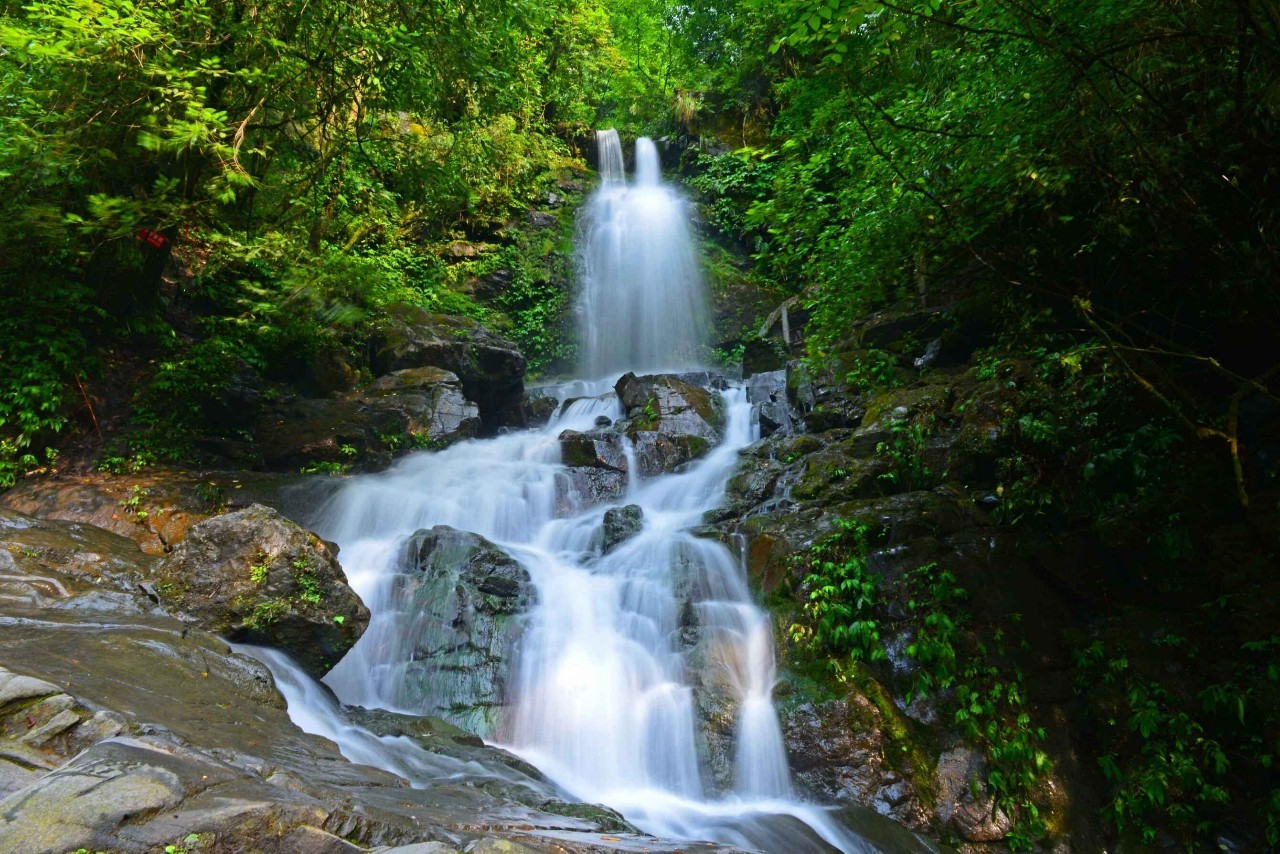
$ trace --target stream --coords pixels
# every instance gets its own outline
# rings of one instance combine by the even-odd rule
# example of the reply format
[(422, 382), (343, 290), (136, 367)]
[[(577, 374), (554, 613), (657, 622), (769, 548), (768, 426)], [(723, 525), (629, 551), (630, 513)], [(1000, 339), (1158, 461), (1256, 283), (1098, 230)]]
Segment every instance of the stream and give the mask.
[[(617, 133), (599, 133), (602, 184), (586, 208), (581, 234), (583, 379), (545, 389), (561, 403), (548, 426), (413, 454), (386, 472), (351, 479), (306, 522), (337, 545), (347, 578), (373, 614), (367, 632), (324, 681), (342, 704), (445, 717), (490, 674), (483, 668), (434, 668), (414, 654), (431, 633), (448, 630), (427, 620), (415, 603), (418, 570), (404, 559), (406, 542), (415, 532), (441, 525), (483, 536), (520, 563), (537, 595), (522, 624), (500, 707), (451, 715), (459, 723), (534, 765), (571, 798), (612, 807), (647, 834), (676, 840), (709, 840), (765, 852), (880, 850), (841, 827), (826, 808), (804, 802), (793, 792), (772, 692), (776, 679), (771, 617), (753, 602), (740, 558), (719, 542), (690, 533), (722, 499), (740, 450), (760, 437), (744, 384), (720, 384), (725, 422), (722, 440), (706, 456), (671, 473), (640, 479), (633, 449), (624, 441), (629, 473), (621, 497), (602, 506), (580, 492), (562, 462), (558, 438), (564, 430), (589, 431), (627, 415), (612, 388), (621, 373), (695, 370), (707, 312), (684, 199), (661, 180), (657, 149), (650, 140), (639, 140), (635, 181), (627, 181)], [(281, 655), (254, 651), (271, 667), (299, 727), (334, 740), (350, 760), (379, 766), (418, 784), (451, 770), (407, 740), (378, 737), (345, 720), (340, 704)], [(730, 786), (717, 789), (709, 772), (697, 691), (710, 683), (724, 688), (734, 719)], [(643, 512), (639, 531), (607, 551), (602, 544), (604, 511), (633, 504)]]

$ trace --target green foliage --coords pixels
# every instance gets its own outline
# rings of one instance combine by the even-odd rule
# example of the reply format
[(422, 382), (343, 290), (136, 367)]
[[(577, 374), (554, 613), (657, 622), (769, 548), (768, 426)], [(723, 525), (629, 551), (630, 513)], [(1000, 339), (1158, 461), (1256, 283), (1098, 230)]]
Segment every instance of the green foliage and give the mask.
[(906, 652), (918, 665), (907, 699), (935, 695), (945, 700), (966, 739), (983, 747), (989, 764), (987, 782), (999, 806), (1010, 812), (1017, 821), (1008, 841), (1015, 850), (1030, 850), (1046, 830), (1038, 804), (1038, 787), (1052, 764), (1043, 749), (1045, 730), (1033, 724), (1020, 670), (1002, 663), (1007, 658), (1002, 627), (991, 633), (992, 648), (974, 635), (966, 603), (968, 595), (952, 573), (931, 562), (913, 571), (904, 582), (912, 597), (907, 602), (914, 637)]
[(924, 419), (914, 419), (889, 416), (888, 424), (891, 439), (877, 443), (876, 453), (889, 462), (890, 469), (878, 477), (882, 480), (908, 491), (930, 489), (946, 477), (946, 472), (935, 472), (926, 462), (927, 441), (933, 436), (935, 419), (932, 415)]
[[(1180, 471), (1173, 461), (1186, 450), (1182, 436), (1167, 413), (1154, 411), (1117, 369), (1115, 357), (1094, 342), (1079, 345), (1030, 347), (1029, 364), (993, 359), (978, 368), (979, 377), (1002, 379), (1011, 393), (1004, 419), (1011, 427), (1011, 440), (1000, 461), (1001, 476), (999, 520), (1014, 526), (1043, 522), (1046, 516), (1085, 518), (1102, 527), (1161, 508), (1168, 514)], [(1174, 526), (1160, 524), (1162, 556), (1173, 558), (1182, 547)]]
[[(408, 301), (441, 311), (478, 315), (483, 310), (453, 288), (436, 250), (465, 233), (501, 229), (571, 160), (560, 135), (580, 134), (592, 121), (590, 98), (616, 66), (606, 10), (597, 0), (399, 4), (323, 0), (306, 4), (103, 0), (0, 4), (0, 187), (14, 212), (0, 227), (0, 486), (41, 465), (40, 449), (73, 418), (94, 420), (90, 396), (75, 388), (97, 369), (89, 355), (122, 339), (132, 348), (159, 347), (155, 376), (137, 402), (139, 431), (107, 452), (104, 468), (121, 469), (194, 457), (194, 433), (212, 422), (226, 439), (242, 428), (218, 411), (227, 385), (253, 374), (295, 377), (316, 351), (355, 348), (353, 325), (389, 302)], [(535, 360), (550, 361), (558, 328), (540, 313), (547, 293), (531, 285), (511, 298), (517, 329), (543, 335)]]
[(836, 532), (794, 556), (793, 560), (804, 575), (803, 588), (809, 592), (805, 608), (806, 621), (791, 626), (790, 631), (794, 641), (839, 659), (846, 656), (855, 661), (877, 661), (887, 658), (882, 644), (880, 626), (875, 612), (878, 601), (877, 579), (868, 572), (866, 562), (867, 547), (865, 526), (854, 521), (839, 519)]
[[(1272, 768), (1280, 754), (1275, 699), (1280, 691), (1280, 668), (1274, 655), (1280, 648), (1280, 637), (1244, 643), (1218, 680), (1197, 689), (1185, 681), (1159, 680), (1154, 675), (1176, 668), (1180, 670), (1204, 652), (1188, 636), (1165, 633), (1157, 642), (1165, 650), (1160, 659), (1134, 658), (1127, 643), (1111, 645), (1097, 638), (1074, 653), (1077, 690), (1095, 697), (1102, 717), (1103, 750), (1097, 761), (1111, 788), (1105, 814), (1109, 821), (1149, 845), (1168, 833), (1187, 850), (1199, 850), (1218, 826), (1232, 800), (1231, 784), (1243, 767)], [(1256, 801), (1255, 812), (1265, 817), (1267, 843), (1275, 844), (1280, 812), (1273, 792), (1234, 794)]]
[(752, 204), (769, 198), (772, 189), (775, 169), (772, 153), (745, 148), (736, 152), (713, 155), (696, 152), (689, 168), (692, 174), (687, 183), (701, 194), (703, 201), (701, 210), (709, 226), (721, 235), (758, 252), (764, 246), (759, 235), (753, 233), (747, 222), (746, 212)]

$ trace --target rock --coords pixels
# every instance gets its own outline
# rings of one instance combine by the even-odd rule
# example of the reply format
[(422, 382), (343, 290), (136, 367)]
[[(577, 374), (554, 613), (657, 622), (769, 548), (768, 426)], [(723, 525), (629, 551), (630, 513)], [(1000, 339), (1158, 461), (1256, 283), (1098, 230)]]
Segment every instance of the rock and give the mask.
[(633, 504), (608, 510), (604, 515), (603, 526), (603, 550), (605, 554), (611, 551), (624, 541), (634, 536), (642, 530), (644, 524), (642, 507)]
[(554, 214), (536, 210), (532, 210), (527, 213), (526, 220), (535, 229), (549, 229), (558, 228), (560, 223), (559, 218)]
[(412, 534), (405, 547), (406, 585), (403, 605), (417, 617), (412, 660), (405, 673), (402, 701), (406, 707), (450, 720), (475, 732), (490, 733), (506, 701), (506, 686), (522, 616), (534, 602), (535, 590), (524, 567), (483, 537), (441, 525)]
[(625, 473), (628, 469), (628, 463), (623, 446), (623, 438), (620, 434), (600, 431), (585, 433), (566, 429), (558, 436), (563, 464), (569, 467), (584, 467), (605, 469)]
[(788, 435), (803, 430), (803, 422), (791, 406), (787, 398), (786, 387), (786, 372), (781, 370), (766, 372), (759, 372), (752, 376), (747, 387), (748, 400), (753, 406), (753, 413), (760, 426), (762, 439), (778, 433)]
[(565, 515), (597, 505), (617, 501), (627, 490), (627, 474), (616, 470), (591, 467), (570, 467), (565, 470), (563, 479), (557, 481), (557, 503), (558, 511)]
[(688, 383), (672, 375), (652, 375), (639, 377), (629, 372), (617, 381), (615, 389), (627, 415), (627, 420), (616, 425), (631, 439), (641, 475), (649, 476), (674, 471), (680, 466), (704, 455), (719, 443), (725, 420), (723, 401), (719, 395)]
[(500, 337), (476, 321), (468, 318), (431, 313), (422, 308), (405, 304), (387, 306), (387, 317), (380, 324), (372, 342), (374, 368), (380, 373), (431, 366), (449, 371), (459, 376), (465, 397), (476, 403), (485, 428), (494, 431), (503, 426), (523, 426), (524, 417), (519, 408), (524, 396), (523, 381), (527, 361), (515, 344)]
[(324, 347), (311, 358), (309, 392), (320, 397), (346, 393), (355, 390), (360, 382), (359, 372), (352, 367), (345, 354), (338, 350)]
[(747, 339), (744, 345), (742, 368), (744, 378), (748, 379), (760, 373), (772, 372), (783, 370), (785, 366), (784, 348), (781, 344), (780, 339), (764, 339), (757, 337)]
[(162, 604), (185, 613), (200, 627), (233, 640), (266, 644), (288, 650), (310, 674), (323, 675), (353, 645), (368, 624), (369, 612), (346, 583), (346, 577), (327, 543), (264, 505), (253, 505), (247, 509), (218, 516), (195, 525), (173, 553), (155, 565), (149, 577)]
[(950, 825), (964, 838), (973, 842), (993, 842), (1004, 838), (1012, 828), (1012, 822), (1006, 814), (995, 806), (994, 798), (987, 789), (985, 759), (974, 748), (958, 747), (941, 754), (938, 759), (936, 774), (936, 799), (935, 814), (940, 825)]
[(289, 503), (285, 495), (300, 484), (301, 478), (248, 472), (195, 472), (187, 470), (157, 468), (136, 474), (118, 475), (103, 473), (28, 480), (0, 497), (0, 506), (42, 519), (86, 523), (132, 540), (147, 554), (162, 555), (180, 542), (193, 525), (227, 509), (244, 507), (256, 500), (280, 508)]
[(851, 686), (846, 697), (817, 703), (807, 702), (787, 708), (783, 716), (783, 736), (796, 783), (819, 801), (838, 804), (853, 803), (868, 805), (877, 812), (920, 831), (929, 828), (929, 815), (922, 805), (912, 782), (894, 769), (901, 763), (901, 746), (893, 743), (889, 733), (896, 731), (896, 721), (886, 721), (884, 712), (859, 688)]
[(258, 421), (255, 429), (256, 449), (267, 467), (290, 469), (320, 465), (369, 468), (387, 464), (394, 452), (421, 447), (440, 447), (475, 435), (480, 426), (479, 409), (464, 396), (457, 375), (433, 366), (400, 370), (383, 376), (362, 391), (334, 399), (298, 399), (273, 406)]
[(541, 390), (531, 390), (528, 394), (523, 408), (528, 427), (539, 427), (548, 423), (559, 407), (559, 401), (555, 398), (539, 392)]

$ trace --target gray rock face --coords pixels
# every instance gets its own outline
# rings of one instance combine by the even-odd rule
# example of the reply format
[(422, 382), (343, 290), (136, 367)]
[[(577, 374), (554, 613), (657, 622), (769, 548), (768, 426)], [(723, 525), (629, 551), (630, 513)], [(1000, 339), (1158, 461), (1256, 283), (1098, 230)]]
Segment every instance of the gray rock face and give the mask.
[(603, 521), (603, 550), (606, 554), (611, 551), (621, 543), (639, 533), (643, 528), (644, 523), (643, 510), (639, 505), (627, 505), (619, 508), (612, 508), (605, 513)]
[(757, 373), (752, 376), (747, 386), (748, 402), (752, 404), (760, 425), (762, 437), (766, 438), (777, 433), (785, 435), (802, 431), (804, 426), (798, 415), (793, 409), (787, 398), (786, 372), (782, 369), (773, 371)]
[(521, 404), (524, 396), (523, 379), (527, 361), (515, 344), (497, 335), (479, 323), (468, 318), (431, 313), (419, 307), (400, 304), (387, 307), (388, 317), (381, 324), (374, 338), (374, 368), (381, 373), (431, 366), (450, 371), (459, 377), (466, 397), (476, 402), (486, 428), (495, 430), (502, 426), (523, 426), (524, 416)]
[(623, 437), (617, 433), (599, 430), (586, 433), (566, 429), (558, 436), (562, 461), (568, 467), (588, 467), (623, 472), (628, 472), (628, 464), (623, 447)]
[(615, 501), (625, 493), (627, 484), (627, 474), (620, 471), (595, 467), (571, 467), (566, 469), (564, 479), (557, 482), (557, 507), (563, 512), (569, 512), (596, 505)]
[(1007, 814), (995, 805), (995, 801), (986, 784), (986, 762), (979, 752), (967, 747), (959, 747), (942, 753), (938, 760), (936, 779), (938, 798), (936, 817), (941, 826), (950, 826), (963, 838), (972, 842), (993, 842), (1005, 838), (1012, 828), (1012, 822)]
[(629, 373), (618, 380), (615, 389), (628, 417), (616, 425), (631, 440), (641, 474), (647, 476), (673, 471), (683, 464), (703, 456), (720, 442), (725, 423), (724, 404), (719, 394), (691, 384), (673, 375), (655, 375), (639, 376)]
[(369, 612), (346, 583), (345, 575), (329, 546), (313, 534), (261, 504), (247, 509), (215, 517), (195, 525), (172, 553), (154, 566), (150, 578), (161, 604), (189, 615), (201, 627), (234, 640), (273, 645), (289, 651), (312, 675), (323, 675), (355, 642), (368, 624)]
[(520, 626), (519, 618), (534, 602), (535, 592), (526, 570), (499, 548), (482, 537), (443, 525), (412, 534), (406, 546), (405, 560), (410, 569), (412, 610), (416, 613), (413, 633), (417, 640), (407, 682), (420, 686), (423, 693), (409, 699), (429, 714), (436, 714), (477, 731), (488, 732), (504, 703), (513, 650)]
[(318, 463), (348, 466), (375, 467), (386, 464), (394, 453), (422, 445), (441, 446), (474, 436), (481, 425), (479, 407), (465, 397), (457, 375), (434, 366), (402, 369), (383, 376), (364, 390), (333, 399), (298, 399), (274, 406), (262, 415), (255, 426), (256, 449), (267, 467), (293, 469)]

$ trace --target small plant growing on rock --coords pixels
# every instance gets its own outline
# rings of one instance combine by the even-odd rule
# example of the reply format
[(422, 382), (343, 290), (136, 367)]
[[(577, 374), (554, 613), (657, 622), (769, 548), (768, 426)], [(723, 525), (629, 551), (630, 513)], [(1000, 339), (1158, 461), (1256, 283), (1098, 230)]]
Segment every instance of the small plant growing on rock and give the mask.
[(321, 605), (323, 593), (320, 580), (314, 574), (314, 566), (309, 558), (300, 558), (292, 562), (295, 573), (295, 579), (301, 591), (298, 598), (303, 602), (314, 605)]
[(145, 524), (149, 518), (149, 513), (142, 504), (143, 499), (149, 495), (149, 491), (136, 484), (132, 487), (131, 495), (120, 503), (121, 507), (134, 517), (134, 521), (141, 525)]
[(258, 551), (255, 556), (254, 562), (250, 565), (250, 577), (255, 583), (260, 584), (264, 582), (267, 577), (272, 556), (262, 551)]

